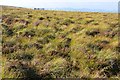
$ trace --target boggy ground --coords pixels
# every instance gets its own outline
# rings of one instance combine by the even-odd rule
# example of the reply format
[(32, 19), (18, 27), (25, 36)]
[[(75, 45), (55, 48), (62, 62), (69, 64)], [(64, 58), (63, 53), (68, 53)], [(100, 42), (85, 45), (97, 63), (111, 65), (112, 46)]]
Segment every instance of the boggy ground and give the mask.
[(1, 61), (3, 70), (2, 73), (2, 78), (31, 78), (35, 77), (43, 79), (48, 78), (104, 78), (113, 78), (120, 77), (120, 45), (118, 41), (119, 24), (118, 23), (118, 15), (114, 13), (111, 13), (77, 12), (51, 11), (43, 10), (36, 10), (21, 8), (11, 7), (7, 7), (3, 6), (2, 17), (1, 15), (2, 21), (1, 25), (2, 27), (2, 59)]

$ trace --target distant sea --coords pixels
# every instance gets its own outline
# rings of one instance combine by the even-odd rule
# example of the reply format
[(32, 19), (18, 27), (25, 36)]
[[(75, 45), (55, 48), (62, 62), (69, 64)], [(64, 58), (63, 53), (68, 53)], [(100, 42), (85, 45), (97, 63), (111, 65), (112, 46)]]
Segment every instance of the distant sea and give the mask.
[(118, 13), (118, 10), (110, 10), (98, 9), (91, 9), (83, 8), (79, 9), (71, 8), (45, 8), (45, 10), (51, 10), (64, 11), (69, 11), (82, 12), (104, 12), (108, 13), (106, 12), (110, 13), (108, 12), (113, 13)]
[[(80, 12), (78, 11), (83, 12), (103, 12), (110, 13), (108, 12), (113, 13), (118, 13), (118, 8), (120, 9), (120, 2), (119, 3), (117, 2), (83, 2), (79, 3), (58, 3), (57, 5), (57, 2), (55, 6), (54, 7), (51, 2), (51, 6), (47, 5), (49, 6), (40, 6), (40, 5), (37, 7), (42, 7), (46, 9), (47, 10), (55, 10), (70, 11), (75, 11)], [(119, 13), (120, 11), (119, 9)], [(63, 4), (65, 5), (62, 5)]]

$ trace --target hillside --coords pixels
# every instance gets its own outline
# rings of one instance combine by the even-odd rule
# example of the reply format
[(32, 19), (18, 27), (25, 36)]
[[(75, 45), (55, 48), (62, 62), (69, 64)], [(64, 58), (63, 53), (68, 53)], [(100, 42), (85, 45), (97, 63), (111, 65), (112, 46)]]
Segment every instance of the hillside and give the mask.
[(21, 78), (36, 77), (44, 79), (47, 78), (113, 78), (120, 77), (120, 45), (118, 41), (118, 27), (119, 29), (118, 20), (118, 14), (110, 13), (78, 12), (51, 11), (43, 10), (35, 10), (23, 8), (8, 7), (4, 6), (2, 12), (2, 25), (1, 23), (2, 29), (2, 60), (1, 60), (3, 72), (2, 70), (2, 78)]

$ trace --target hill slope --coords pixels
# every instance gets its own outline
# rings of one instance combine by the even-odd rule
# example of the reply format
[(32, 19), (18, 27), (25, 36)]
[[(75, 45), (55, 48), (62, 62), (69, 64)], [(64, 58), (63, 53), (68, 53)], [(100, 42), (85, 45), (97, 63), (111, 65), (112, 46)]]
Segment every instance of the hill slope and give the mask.
[(118, 44), (118, 16), (117, 14), (109, 13), (102, 13), (72, 12), (56, 11), (52, 11), (42, 10), (44, 11), (28, 9), (23, 8), (7, 7), (3, 6), (2, 25), (2, 58), (3, 68), (2, 77), (5, 78), (35, 77), (44, 78), (95, 78), (100, 77), (98, 78), (109, 77), (120, 77), (120, 44)]

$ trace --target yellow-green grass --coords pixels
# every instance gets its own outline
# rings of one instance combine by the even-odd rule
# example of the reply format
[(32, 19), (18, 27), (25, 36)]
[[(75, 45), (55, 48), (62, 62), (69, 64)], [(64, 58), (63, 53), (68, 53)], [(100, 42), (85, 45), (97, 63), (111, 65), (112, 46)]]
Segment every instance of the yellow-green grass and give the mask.
[(71, 12), (59, 11), (39, 10), (35, 10), (23, 8), (9, 7), (3, 6), (2, 23), (2, 49), (3, 47), (2, 56), (4, 60), (0, 60), (5, 64), (1, 67), (3, 67), (2, 76), (4, 78), (11, 78), (36, 77), (44, 79), (45, 78), (100, 78), (119, 78), (120, 76), (120, 45), (118, 41), (118, 32), (119, 27), (118, 20), (118, 14), (114, 13), (109, 13), (87, 12)]

